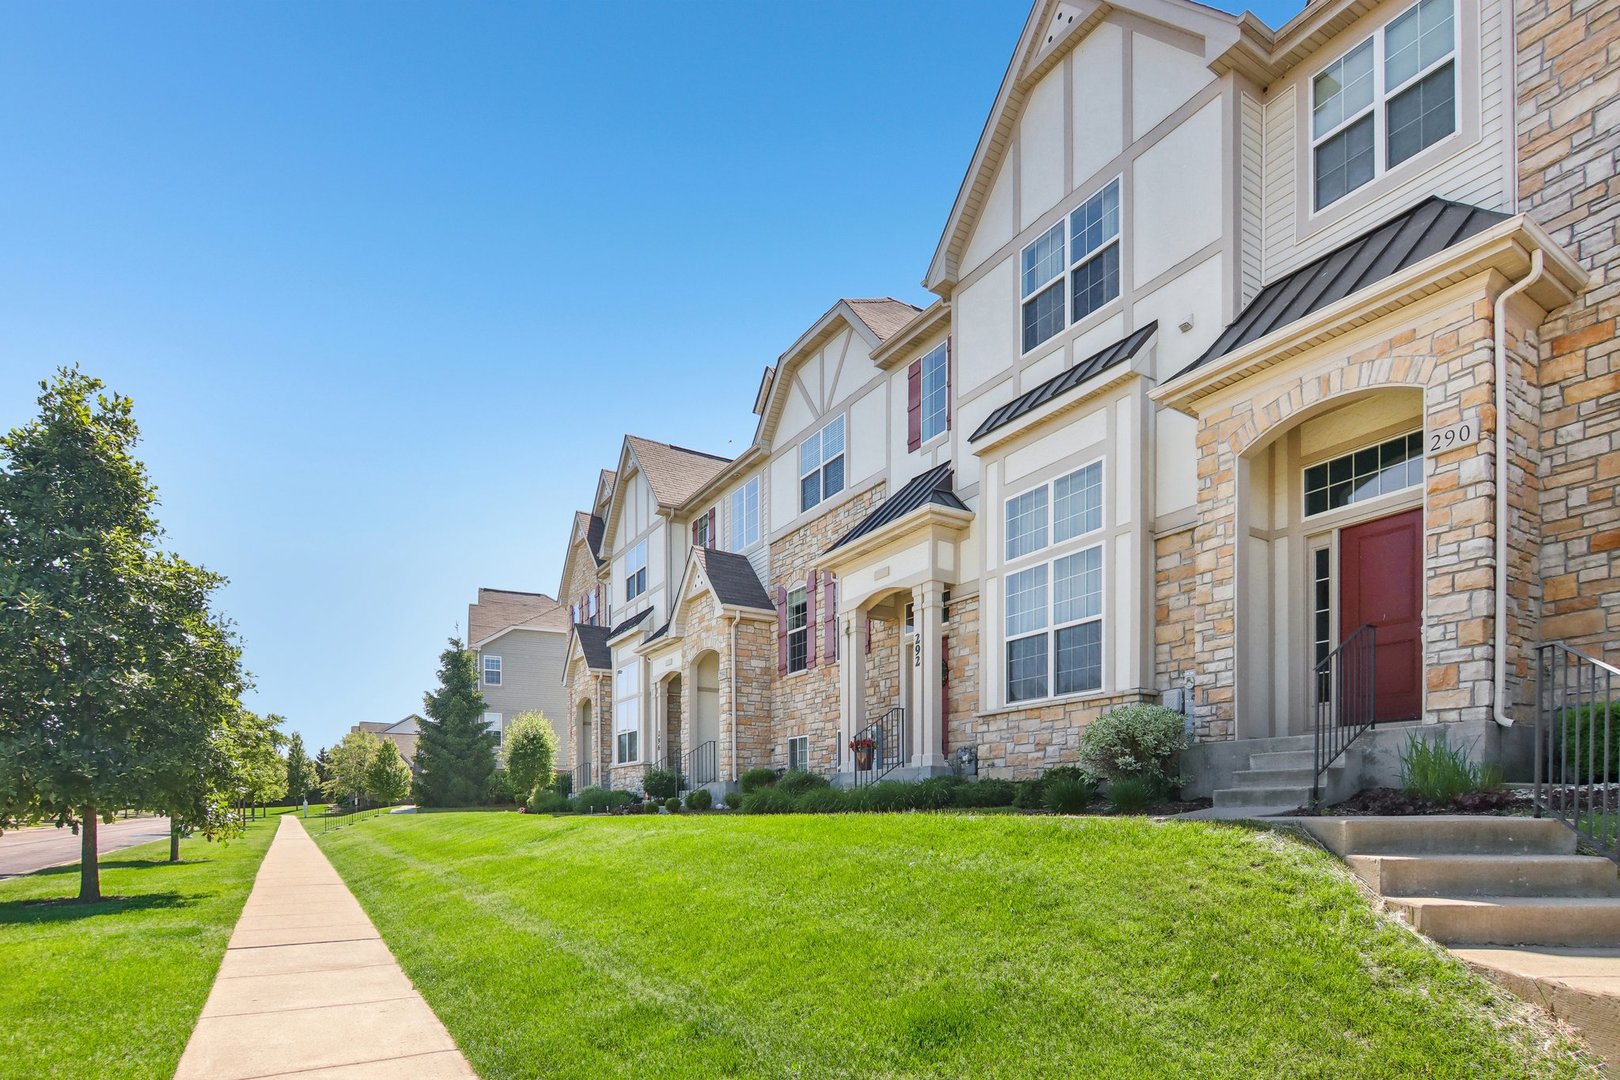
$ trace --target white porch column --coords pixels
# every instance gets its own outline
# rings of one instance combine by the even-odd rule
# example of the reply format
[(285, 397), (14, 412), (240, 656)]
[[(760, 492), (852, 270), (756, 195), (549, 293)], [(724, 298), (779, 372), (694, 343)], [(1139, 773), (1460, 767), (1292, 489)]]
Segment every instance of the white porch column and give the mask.
[(864, 713), (867, 657), (867, 621), (863, 612), (857, 609), (840, 615), (842, 634), (840, 661), (840, 721), (837, 754), (840, 772), (853, 773), (853, 755), (848, 746), (855, 733), (865, 725)]
[(912, 724), (915, 750), (912, 763), (921, 768), (943, 768), (947, 765), (943, 750), (943, 700), (941, 643), (943, 610), (943, 586), (936, 581), (929, 581), (913, 589), (914, 617), (918, 645), (906, 660), (914, 664), (913, 697), (918, 719)]

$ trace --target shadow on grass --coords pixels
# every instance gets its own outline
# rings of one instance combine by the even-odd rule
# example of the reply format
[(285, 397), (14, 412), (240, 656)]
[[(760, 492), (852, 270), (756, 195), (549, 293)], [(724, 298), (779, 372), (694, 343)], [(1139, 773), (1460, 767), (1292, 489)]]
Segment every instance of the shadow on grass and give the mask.
[(197, 899), (196, 895), (173, 892), (162, 892), (132, 896), (105, 896), (96, 903), (83, 903), (68, 897), (0, 902), (0, 925), (68, 923), (92, 918), (144, 911), (184, 908), (193, 905)]
[[(148, 870), (166, 867), (193, 866), (211, 862), (211, 858), (199, 857), (186, 858), (177, 863), (172, 863), (165, 857), (146, 859), (103, 859), (98, 863), (102, 871)], [(70, 875), (77, 877), (80, 872), (80, 864), (76, 862), (44, 868), (27, 874), (15, 875), (10, 880), (25, 877), (41, 878)]]

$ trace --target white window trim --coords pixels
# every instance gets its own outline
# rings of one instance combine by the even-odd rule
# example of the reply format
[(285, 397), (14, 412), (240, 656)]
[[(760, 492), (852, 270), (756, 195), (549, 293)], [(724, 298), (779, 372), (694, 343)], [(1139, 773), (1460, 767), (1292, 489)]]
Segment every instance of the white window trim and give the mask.
[[(648, 584), (646, 576), (647, 564), (647, 540), (643, 538), (626, 550), (624, 562), (624, 587), (627, 604), (647, 592)], [(641, 575), (639, 587), (632, 591), (638, 575)]]
[[(759, 543), (762, 535), (761, 520), (763, 487), (760, 474), (756, 474), (732, 492), (728, 509), (729, 549), (734, 552), (746, 551)], [(748, 512), (749, 491), (752, 491), (753, 513), (750, 520)], [(738, 508), (740, 501), (742, 509), (739, 514)]]
[[(1410, 501), (1414, 493), (1424, 491), (1426, 481), (1428, 452), (1428, 440), (1424, 429), (1419, 427), (1393, 432), (1368, 442), (1354, 445), (1351, 449), (1320, 453), (1303, 459), (1297, 468), (1299, 484), (1299, 518), (1315, 530), (1320, 522), (1332, 523), (1352, 511), (1359, 512), (1368, 507), (1378, 508)], [(1421, 436), (1421, 455), (1423, 479), (1395, 490), (1314, 513), (1308, 513), (1309, 490), (1305, 474), (1312, 468), (1332, 462), (1401, 438), (1409, 438), (1415, 434)]]
[[(918, 449), (923, 449), (949, 432), (951, 382), (949, 369), (950, 363), (950, 352), (947, 342), (943, 341), (922, 356), (919, 371), (919, 388), (921, 411), (919, 427), (920, 441)], [(942, 377), (940, 389), (942, 401), (938, 412), (930, 413), (927, 400), (926, 387), (929, 362), (938, 354)], [(928, 430), (930, 415), (937, 416), (938, 428), (931, 434)]]
[[(1462, 129), (1463, 81), (1461, 40), (1463, 25), (1458, 4), (1453, 0), (1452, 24), (1453, 32), (1451, 51), (1393, 88), (1385, 87), (1385, 35), (1391, 24), (1418, 6), (1421, 0), (1415, 1), (1390, 16), (1367, 36), (1359, 38), (1314, 70), (1304, 83), (1304, 121), (1306, 125), (1308, 169), (1307, 205), (1310, 217), (1335, 211), (1350, 197), (1376, 184), (1392, 172), (1400, 172), (1434, 148), (1459, 137)], [(1387, 165), (1387, 112), (1390, 99), (1450, 62), (1454, 67), (1453, 131), (1392, 168)], [(1368, 106), (1319, 136), (1315, 132), (1314, 118), (1315, 104), (1314, 91), (1316, 79), (1329, 68), (1370, 40), (1373, 45), (1373, 98)], [(1370, 180), (1321, 206), (1316, 204), (1317, 154), (1318, 147), (1367, 115), (1370, 111), (1373, 117), (1374, 170)]]
[[(805, 513), (849, 490), (849, 472), (848, 465), (849, 431), (845, 416), (841, 415), (830, 419), (814, 432), (800, 441), (794, 452), (799, 455), (798, 498), (801, 513)], [(844, 471), (840, 490), (831, 494), (826, 493), (825, 471), (833, 460), (844, 459)], [(842, 445), (840, 451), (831, 458), (826, 457), (823, 437), (826, 431), (834, 425), (841, 425)], [(818, 465), (809, 470), (802, 470), (802, 447), (812, 438), (818, 440)], [(803, 481), (811, 475), (820, 473), (817, 501), (805, 506), (803, 499)]]
[[(1077, 327), (1090, 324), (1111, 313), (1115, 306), (1121, 303), (1125, 292), (1124, 227), (1128, 219), (1127, 194), (1122, 172), (1099, 184), (1084, 197), (1077, 200), (1054, 222), (1043, 228), (1027, 242), (1020, 246), (1017, 264), (1019, 297), (1017, 307), (1015, 352), (1023, 359), (1031, 356), (1071, 333)], [(1113, 298), (1078, 319), (1074, 317), (1072, 302), (1072, 273), (1081, 264), (1100, 254), (1111, 243), (1120, 244), (1120, 289)], [(1118, 185), (1118, 226), (1113, 236), (1079, 258), (1073, 258), (1072, 247), (1073, 215), (1088, 202), (1104, 192), (1111, 185)], [(1059, 280), (1063, 283), (1062, 296), (1064, 318), (1062, 327), (1050, 336), (1028, 348), (1024, 348), (1023, 327), (1023, 305)], [(1053, 277), (1026, 293), (1022, 289), (1023, 253), (1048, 233), (1055, 224), (1061, 224), (1065, 258), (1061, 274)]]
[[(801, 673), (811, 669), (808, 661), (811, 627), (809, 616), (809, 591), (808, 584), (804, 584), (788, 590), (786, 624), (788, 666), (786, 671), (789, 676)], [(803, 634), (805, 646), (804, 653), (806, 660), (804, 666), (797, 668), (792, 667), (794, 634)], [(805, 624), (796, 630), (792, 626), (792, 616), (795, 595), (802, 595), (805, 614)]]
[(794, 745), (799, 743), (802, 748), (800, 768), (808, 772), (808, 736), (792, 736), (787, 741), (787, 766), (790, 771), (794, 768)]
[[(1111, 656), (1106, 623), (1108, 611), (1109, 589), (1107, 529), (1108, 474), (1105, 454), (1060, 471), (1044, 481), (1025, 487), (1002, 499), (1002, 560), (999, 570), (1002, 594), (999, 634), (1001, 640), (997, 665), (999, 672), (998, 698), (1003, 707), (1021, 707), (1101, 696), (1110, 693), (1109, 667)], [(1095, 689), (1060, 694), (1053, 692), (1057, 672), (1055, 658), (1057, 631), (1091, 622), (1104, 623), (1100, 641), (1100, 685)], [(1091, 548), (1099, 549), (1100, 590), (1098, 615), (1059, 623), (1054, 622), (1056, 586), (1055, 562)], [(1059, 480), (1095, 465), (1099, 466), (1099, 504), (1101, 511), (1098, 527), (1057, 542), (1051, 541), (1055, 520), (1055, 484)], [(1007, 503), (1044, 487), (1047, 491), (1047, 544), (1015, 559), (1005, 559), (1005, 516)], [(1013, 575), (1041, 565), (1047, 565), (1045, 624), (1041, 629), (1009, 637), (1006, 632), (1008, 579)], [(1047, 635), (1047, 695), (1013, 700), (1009, 695), (1007, 647), (1009, 643), (1043, 633)]]
[[(641, 763), (644, 759), (643, 733), (639, 660), (616, 670), (614, 680), (612, 761), (614, 765), (631, 765)], [(633, 733), (636, 737), (636, 755), (631, 758), (621, 758), (619, 748), (621, 736)], [(633, 706), (634, 715), (628, 725), (621, 725), (620, 705)], [(624, 676), (631, 672), (635, 673), (634, 686), (629, 693), (620, 694), (625, 682), (631, 681)]]
[[(484, 686), (498, 687), (502, 685), (502, 678), (503, 674), (502, 659), (500, 655), (487, 654), (481, 657), (481, 680)], [(490, 680), (489, 676), (491, 669), (490, 661), (493, 661), (494, 681)]]

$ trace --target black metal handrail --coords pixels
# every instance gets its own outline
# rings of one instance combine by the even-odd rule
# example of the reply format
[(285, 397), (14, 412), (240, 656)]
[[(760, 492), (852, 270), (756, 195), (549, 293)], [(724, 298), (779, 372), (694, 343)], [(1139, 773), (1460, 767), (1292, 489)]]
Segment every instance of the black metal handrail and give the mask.
[(1617, 833), (1620, 829), (1620, 779), (1614, 766), (1620, 732), (1615, 730), (1616, 687), (1620, 684), (1620, 669), (1558, 641), (1537, 646), (1538, 691), (1536, 704), (1533, 805), (1535, 816), (1553, 816), (1571, 828), (1591, 846), (1612, 859), (1620, 861)]
[[(863, 786), (874, 783), (905, 763), (905, 709), (895, 706), (857, 733), (852, 740), (851, 750), (854, 756), (854, 786)], [(865, 757), (865, 752), (860, 745), (864, 743), (870, 743), (870, 757)], [(863, 758), (867, 763), (867, 768), (860, 768)]]
[(681, 757), (677, 770), (679, 780), (680, 790), (691, 790), (706, 784), (718, 782), (717, 753), (717, 740), (711, 740), (696, 746)]
[(1314, 733), (1314, 772), (1312, 786), (1312, 804), (1320, 804), (1321, 777), (1374, 722), (1376, 694), (1376, 628), (1369, 624), (1355, 630), (1314, 667), (1310, 688)]
[(577, 794), (591, 785), (592, 768), (588, 761), (575, 767), (571, 772), (571, 793)]

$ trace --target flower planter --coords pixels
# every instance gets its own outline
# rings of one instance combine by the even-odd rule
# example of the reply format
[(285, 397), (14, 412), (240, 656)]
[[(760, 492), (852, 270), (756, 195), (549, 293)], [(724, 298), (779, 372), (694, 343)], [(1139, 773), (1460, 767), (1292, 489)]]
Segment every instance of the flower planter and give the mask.
[(872, 771), (874, 759), (874, 748), (870, 746), (857, 747), (854, 751), (856, 771)]

